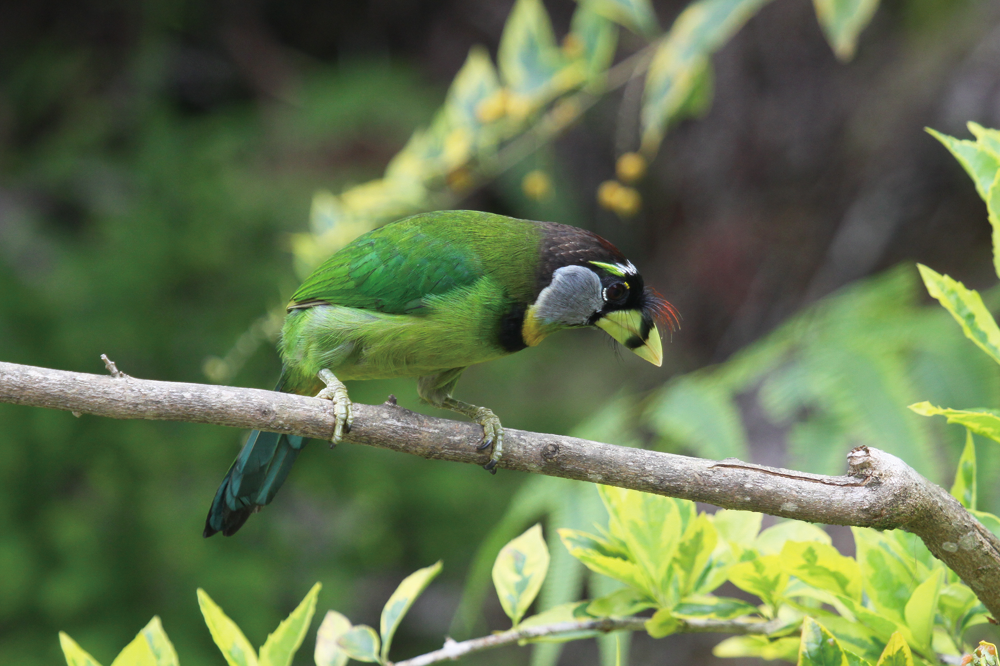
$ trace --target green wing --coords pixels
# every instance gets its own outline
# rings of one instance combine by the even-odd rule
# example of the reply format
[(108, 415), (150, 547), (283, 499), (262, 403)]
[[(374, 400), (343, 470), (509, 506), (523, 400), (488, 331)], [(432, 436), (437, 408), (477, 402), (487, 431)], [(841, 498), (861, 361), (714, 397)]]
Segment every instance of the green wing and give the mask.
[(454, 289), (471, 285), (484, 274), (480, 259), (471, 247), (461, 240), (461, 224), (452, 226), (433, 215), (421, 215), (384, 226), (362, 236), (335, 254), (308, 277), (293, 296), (289, 308), (304, 308), (323, 303), (395, 314), (418, 314), (425, 306), (424, 297), (444, 294)]

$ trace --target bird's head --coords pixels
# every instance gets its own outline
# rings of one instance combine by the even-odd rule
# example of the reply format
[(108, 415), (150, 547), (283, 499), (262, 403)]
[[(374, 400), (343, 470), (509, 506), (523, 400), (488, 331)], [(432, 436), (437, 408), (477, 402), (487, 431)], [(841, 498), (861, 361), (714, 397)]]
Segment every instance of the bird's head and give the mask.
[(611, 243), (591, 232), (561, 225), (552, 225), (547, 231), (539, 274), (541, 288), (534, 302), (526, 310), (522, 331), (525, 343), (530, 346), (538, 344), (547, 334), (563, 328), (594, 326), (602, 329), (615, 340), (640, 357), (659, 367), (662, 362), (662, 345), (655, 322), (659, 321), (673, 330), (678, 326), (677, 310), (652, 288), (646, 286), (636, 267)]

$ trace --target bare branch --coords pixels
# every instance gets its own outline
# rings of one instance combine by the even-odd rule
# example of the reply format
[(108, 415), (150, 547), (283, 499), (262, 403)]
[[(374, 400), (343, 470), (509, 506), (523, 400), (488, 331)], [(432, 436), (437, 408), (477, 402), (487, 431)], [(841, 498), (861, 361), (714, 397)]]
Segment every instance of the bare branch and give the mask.
[[(452, 661), (471, 653), (518, 643), (522, 641), (585, 632), (639, 631), (644, 629), (647, 618), (634, 616), (622, 618), (606, 618), (577, 621), (570, 621), (510, 630), (475, 639), (459, 642), (447, 639), (443, 648), (408, 660), (394, 662), (394, 666), (426, 666), (445, 661)], [(759, 621), (735, 620), (687, 619), (676, 618), (678, 625), (675, 633), (724, 633), (745, 635), (750, 634), (766, 635), (778, 630), (785, 624), (784, 620)]]
[[(499, 467), (604, 484), (817, 523), (906, 530), (915, 534), (971, 588), (994, 617), (1000, 617), (1000, 541), (940, 487), (922, 477), (900, 459), (877, 449), (862, 447), (850, 452), (848, 476), (831, 477), (761, 466), (728, 459), (719, 462), (652, 451), (610, 445), (569, 437), (505, 429), (505, 452)], [(253, 389), (111, 377), (0, 363), (0, 402), (37, 406), (122, 419), (134, 418), (183, 421), (289, 433), (329, 441), (334, 424), (331, 402), (314, 398)], [(343, 441), (394, 450), (427, 458), (483, 465), (489, 455), (475, 450), (482, 436), (480, 426), (421, 415), (394, 405), (354, 405), (354, 426)]]

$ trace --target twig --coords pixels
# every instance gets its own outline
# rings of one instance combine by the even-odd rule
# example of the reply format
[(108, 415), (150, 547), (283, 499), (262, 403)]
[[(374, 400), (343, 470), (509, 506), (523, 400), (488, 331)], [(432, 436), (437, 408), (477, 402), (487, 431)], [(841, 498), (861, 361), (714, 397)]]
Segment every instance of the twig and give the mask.
[[(832, 477), (754, 465), (730, 459), (720, 462), (600, 443), (569, 437), (505, 429), (505, 452), (499, 467), (604, 484), (817, 523), (908, 530), (921, 538), (933, 554), (959, 575), (995, 617), (1000, 617), (1000, 541), (943, 489), (922, 477), (900, 459), (875, 448), (861, 447), (850, 452), (848, 476)], [(295, 434), (325, 440), (334, 427), (331, 402), (313, 398), (254, 389), (134, 379), (125, 382), (111, 377), (0, 363), (0, 402), (52, 408), (123, 419), (139, 418), (193, 422)], [(343, 441), (389, 449), (428, 458), (483, 465), (489, 455), (475, 450), (482, 436), (481, 426), (420, 415), (397, 406), (355, 404), (353, 428)]]
[[(648, 618), (632, 616), (623, 618), (605, 618), (590, 620), (570, 621), (510, 630), (484, 637), (460, 642), (446, 640), (444, 648), (403, 661), (395, 662), (393, 666), (426, 666), (445, 661), (452, 661), (468, 654), (539, 638), (582, 632), (642, 631)], [(750, 634), (768, 635), (784, 626), (784, 620), (758, 621), (698, 619), (678, 619), (677, 633), (725, 633), (745, 635)]]
[(119, 370), (114, 362), (110, 360), (106, 354), (101, 354), (100, 358), (104, 363), (106, 368), (111, 376), (117, 379), (128, 378), (129, 376)]

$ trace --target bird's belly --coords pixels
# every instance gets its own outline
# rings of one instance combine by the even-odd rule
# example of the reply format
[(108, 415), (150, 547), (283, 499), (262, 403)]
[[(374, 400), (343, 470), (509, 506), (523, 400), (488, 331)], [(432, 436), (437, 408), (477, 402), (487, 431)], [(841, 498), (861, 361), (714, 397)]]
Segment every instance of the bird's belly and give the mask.
[(497, 341), (498, 318), (491, 312), (480, 312), (475, 316), (455, 316), (455, 312), (435, 311), (419, 315), (401, 315), (380, 313), (338, 306), (319, 306), (291, 313), (286, 321), (279, 347), (287, 370), (301, 382), (309, 381), (326, 367), (342, 380), (359, 380), (422, 376), (492, 360), (508, 354)]

